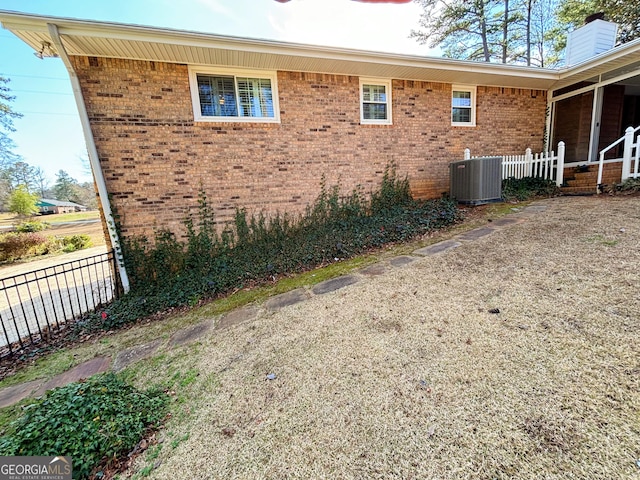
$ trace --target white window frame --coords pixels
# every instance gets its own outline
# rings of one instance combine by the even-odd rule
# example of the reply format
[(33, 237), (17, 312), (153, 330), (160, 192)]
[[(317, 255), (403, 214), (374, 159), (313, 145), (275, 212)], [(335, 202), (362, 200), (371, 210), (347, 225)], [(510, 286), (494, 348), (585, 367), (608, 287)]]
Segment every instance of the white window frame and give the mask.
[[(360, 124), (377, 125), (392, 125), (392, 83), (391, 79), (371, 78), (360, 78), (359, 81), (360, 103)], [(368, 85), (385, 86), (386, 102), (366, 102), (369, 103), (380, 103), (386, 105), (387, 118), (382, 120), (370, 119), (364, 119), (364, 98), (363, 85)]]
[[(476, 127), (476, 100), (477, 88), (476, 86), (462, 85), (452, 85), (450, 110), (451, 120), (451, 126)], [(470, 118), (470, 122), (453, 122), (453, 92), (470, 92), (471, 100), (471, 108), (470, 106), (471, 113)]]
[[(280, 114), (277, 78), (277, 72), (273, 71), (238, 69), (223, 67), (199, 66), (189, 66), (189, 79), (194, 118), (195, 122), (222, 122), (245, 123), (280, 123)], [(253, 117), (231, 116), (208, 116), (202, 115), (201, 110), (199, 92), (197, 78), (197, 74), (216, 76), (225, 76), (234, 77), (234, 85), (236, 97), (239, 99), (237, 77), (244, 77), (270, 80), (271, 84), (274, 117)]]

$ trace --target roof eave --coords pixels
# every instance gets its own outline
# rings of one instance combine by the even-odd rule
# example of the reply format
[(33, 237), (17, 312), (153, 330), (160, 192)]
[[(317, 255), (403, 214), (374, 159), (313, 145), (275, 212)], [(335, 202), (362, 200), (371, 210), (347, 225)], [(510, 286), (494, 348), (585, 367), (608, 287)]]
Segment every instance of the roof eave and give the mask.
[[(385, 76), (399, 79), (469, 83), (481, 85), (539, 89), (544, 90), (550, 88), (559, 78), (556, 70), (466, 61), (431, 57), (367, 51), (342, 48), (299, 44), (269, 40), (243, 38), (153, 27), (81, 20), (25, 14), (17, 12), (0, 11), (0, 20), (4, 28), (10, 30), (38, 52), (42, 41), (51, 42), (46, 24), (51, 23), (56, 24), (64, 41), (70, 45), (69, 54), (161, 61), (189, 64), (204, 64), (193, 59), (210, 57), (202, 52), (243, 52), (247, 56), (236, 63), (247, 62), (249, 57), (261, 65), (274, 65), (279, 70), (287, 70), (362, 76), (373, 75), (378, 71)], [(89, 49), (81, 43), (99, 42), (108, 50), (109, 43), (117, 42), (121, 50), (109, 52), (104, 49)], [(160, 54), (154, 50), (164, 51), (172, 47), (179, 47), (182, 54), (174, 57)], [(145, 48), (152, 44), (162, 48)], [(223, 64), (231, 66), (232, 61)]]

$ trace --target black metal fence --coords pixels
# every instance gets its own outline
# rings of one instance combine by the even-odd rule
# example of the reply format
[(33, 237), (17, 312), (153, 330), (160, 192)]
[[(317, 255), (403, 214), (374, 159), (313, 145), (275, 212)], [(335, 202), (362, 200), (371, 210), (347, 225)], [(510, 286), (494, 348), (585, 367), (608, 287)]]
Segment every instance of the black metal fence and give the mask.
[(109, 303), (120, 294), (120, 289), (117, 274), (117, 260), (113, 251), (5, 278), (0, 279), (0, 354), (11, 354), (27, 346), (47, 340), (49, 336), (64, 329), (69, 320), (76, 319)]

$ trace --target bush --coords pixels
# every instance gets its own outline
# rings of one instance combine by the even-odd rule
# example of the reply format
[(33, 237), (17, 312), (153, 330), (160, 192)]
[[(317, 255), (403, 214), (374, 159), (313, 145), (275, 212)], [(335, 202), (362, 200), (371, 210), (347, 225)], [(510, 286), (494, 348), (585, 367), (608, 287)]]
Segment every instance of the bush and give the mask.
[(411, 196), (407, 179), (398, 179), (393, 168), (387, 168), (379, 191), (373, 192), (368, 200), (357, 190), (341, 198), (337, 187), (327, 189), (322, 182), (319, 198), (298, 217), (278, 213), (268, 218), (261, 214), (248, 217), (245, 210), (237, 210), (232, 226), (220, 233), (216, 231), (213, 215), (204, 194), (199, 195), (199, 214), (184, 221), (187, 232), (186, 242), (179, 241), (170, 231), (158, 231), (153, 247), (145, 238), (124, 239), (122, 251), (131, 286), (131, 293), (117, 300), (104, 311), (106, 318), (94, 313), (80, 323), (80, 328), (115, 328), (167, 308), (192, 305), (205, 298), (212, 298), (246, 286), (265, 283), (277, 275), (303, 271), (356, 255), (389, 243), (405, 241), (430, 231), (452, 224), (459, 219), (459, 211), (451, 200), (416, 201)]
[(614, 185), (614, 189), (610, 189), (610, 193), (617, 193), (630, 194), (640, 192), (640, 178), (629, 178), (620, 184)]
[(36, 232), (11, 232), (0, 235), (0, 262), (10, 262), (29, 257), (54, 253), (62, 251), (66, 253), (91, 247), (92, 243), (89, 236), (85, 234), (66, 236), (59, 238), (48, 237)]
[(46, 397), (27, 407), (23, 415), (7, 426), (0, 440), (0, 455), (7, 456), (56, 455), (73, 457), (73, 478), (87, 478), (99, 463), (122, 456), (132, 450), (150, 426), (155, 426), (163, 419), (168, 397), (157, 389), (142, 392), (127, 384), (116, 374), (108, 373), (94, 376), (83, 382), (73, 383), (50, 391)]
[(26, 221), (19, 224), (15, 226), (15, 231), (22, 233), (39, 232), (46, 229), (50, 228), (50, 225), (48, 223), (39, 221)]
[(65, 253), (69, 253), (75, 251), (80, 250), (91, 247), (92, 243), (89, 236), (85, 234), (79, 234), (77, 235), (65, 236), (61, 238), (61, 243), (62, 249)]
[(10, 232), (5, 234), (0, 235), (0, 261), (14, 261), (29, 256), (41, 254), (42, 250), (46, 248), (49, 241), (47, 237), (39, 233), (32, 232), (30, 233)]
[(554, 196), (559, 194), (559, 189), (554, 181), (535, 177), (525, 177), (518, 179), (511, 177), (502, 181), (502, 198), (506, 201), (524, 201), (540, 196), (549, 197)]

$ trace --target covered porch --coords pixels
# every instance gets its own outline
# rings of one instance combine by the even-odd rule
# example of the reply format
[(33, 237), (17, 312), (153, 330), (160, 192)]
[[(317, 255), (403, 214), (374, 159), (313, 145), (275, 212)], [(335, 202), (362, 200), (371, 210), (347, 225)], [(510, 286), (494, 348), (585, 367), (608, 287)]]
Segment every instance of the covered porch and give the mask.
[(552, 91), (549, 99), (548, 140), (552, 145), (562, 140), (565, 144), (565, 161), (564, 188), (568, 193), (595, 192), (597, 186), (613, 185), (638, 176), (638, 133), (640, 129), (640, 62), (635, 54), (619, 57), (616, 62), (603, 62), (597, 74)]

